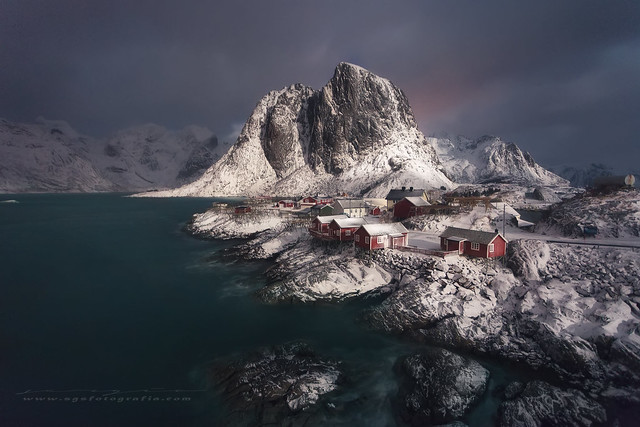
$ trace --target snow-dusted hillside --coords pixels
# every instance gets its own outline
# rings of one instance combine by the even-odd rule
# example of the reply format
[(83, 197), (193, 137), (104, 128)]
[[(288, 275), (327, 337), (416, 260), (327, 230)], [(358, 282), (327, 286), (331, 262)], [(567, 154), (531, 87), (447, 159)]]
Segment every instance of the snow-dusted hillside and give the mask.
[(67, 122), (38, 119), (37, 123), (14, 123), (0, 118), (0, 192), (85, 192), (108, 191), (141, 191), (158, 188), (171, 188), (192, 181), (223, 155), (229, 147), (219, 143), (215, 137), (208, 129), (192, 126), (175, 133), (156, 125), (146, 125), (132, 128), (119, 132), (105, 140), (98, 139), (79, 134)]
[(521, 150), (516, 144), (503, 142), (499, 137), (486, 136), (473, 140), (460, 136), (454, 137), (428, 138), (429, 142), (433, 145), (441, 161), (450, 177), (455, 181), (461, 183), (472, 183), (505, 182), (527, 185), (569, 185), (566, 180), (538, 165), (530, 154)]
[(346, 63), (340, 63), (326, 86), (317, 92), (300, 84), (268, 93), (258, 104), (245, 125), (236, 143), (222, 159), (208, 170), (199, 180), (171, 192), (163, 192), (156, 195), (169, 196), (256, 195), (265, 193), (280, 194), (301, 194), (312, 190), (330, 193), (346, 192), (374, 197), (384, 196), (390, 188), (404, 185), (418, 187), (452, 187), (452, 182), (447, 178), (434, 150), (417, 127), (412, 111), (404, 94), (390, 82), (360, 67)]
[(112, 183), (105, 179), (91, 161), (90, 148), (96, 141), (88, 137), (80, 135), (66, 123), (40, 119), (34, 124), (18, 124), (0, 118), (0, 192), (47, 192), (70, 191), (74, 192), (95, 191), (106, 191), (114, 189)]
[(120, 190), (145, 190), (151, 188), (171, 188), (194, 180), (221, 157), (227, 147), (220, 144), (214, 134), (206, 128), (191, 126), (177, 132), (173, 132), (155, 124), (147, 124), (120, 131), (100, 143), (92, 145), (91, 157), (98, 170)]

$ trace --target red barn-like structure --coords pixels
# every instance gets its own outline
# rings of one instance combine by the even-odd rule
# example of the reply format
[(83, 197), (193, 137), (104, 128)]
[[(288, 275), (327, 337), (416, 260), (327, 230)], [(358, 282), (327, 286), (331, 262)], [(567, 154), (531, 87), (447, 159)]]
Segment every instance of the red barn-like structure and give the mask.
[(453, 227), (448, 227), (440, 236), (440, 245), (443, 251), (458, 251), (459, 254), (463, 254), (475, 257), (490, 258), (505, 256), (507, 241), (499, 232), (489, 232), (465, 229)]
[(343, 241), (353, 241), (355, 233), (361, 226), (368, 222), (363, 218), (359, 217), (357, 218), (343, 218), (333, 219), (329, 225), (330, 234), (334, 240)]
[(382, 224), (366, 224), (361, 226), (355, 233), (354, 239), (355, 245), (362, 248), (371, 250), (389, 248), (395, 248), (408, 245), (408, 230), (400, 223), (384, 223)]
[(315, 238), (323, 240), (333, 240), (332, 236), (329, 229), (329, 225), (333, 220), (338, 219), (347, 219), (348, 217), (343, 214), (339, 215), (318, 216), (312, 220), (309, 229), (310, 234)]
[(393, 208), (393, 216), (398, 219), (402, 220), (408, 218), (416, 216), (424, 215), (427, 213), (427, 209), (430, 204), (425, 200), (421, 197), (404, 197), (403, 199), (395, 204)]

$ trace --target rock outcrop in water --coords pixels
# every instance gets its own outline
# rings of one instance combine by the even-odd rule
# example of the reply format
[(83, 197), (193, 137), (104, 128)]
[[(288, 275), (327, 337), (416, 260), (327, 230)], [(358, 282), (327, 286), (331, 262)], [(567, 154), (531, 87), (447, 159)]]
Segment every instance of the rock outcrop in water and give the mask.
[(401, 407), (400, 412), (401, 419), (411, 425), (429, 425), (440, 424), (453, 421), (464, 416), (472, 406), (481, 399), (486, 389), (490, 373), (476, 361), (462, 357), (444, 349), (431, 349), (406, 357), (400, 363), (400, 370), (404, 379), (399, 398)]
[(229, 415), (225, 422), (229, 425), (281, 425), (286, 420), (294, 425), (304, 425), (313, 415), (313, 411), (309, 411), (319, 400), (324, 395), (336, 389), (341, 377), (341, 373), (337, 363), (317, 356), (307, 345), (300, 343), (294, 343), (261, 350), (238, 361), (228, 362), (221, 361), (214, 364), (211, 369), (213, 386), (220, 391), (229, 409)]
[(607, 419), (606, 412), (602, 405), (575, 389), (561, 389), (541, 381), (533, 381), (525, 385), (516, 383), (510, 384), (507, 388), (507, 400), (500, 405), (499, 412), (499, 424), (504, 427), (521, 426), (548, 426), (552, 427), (602, 425)]

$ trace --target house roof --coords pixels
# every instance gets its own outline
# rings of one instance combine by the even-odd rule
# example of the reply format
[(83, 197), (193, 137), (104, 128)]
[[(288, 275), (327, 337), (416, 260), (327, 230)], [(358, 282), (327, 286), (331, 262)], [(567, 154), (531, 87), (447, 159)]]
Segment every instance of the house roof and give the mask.
[(451, 238), (454, 240), (465, 239), (473, 243), (488, 244), (490, 243), (498, 236), (502, 237), (505, 241), (507, 240), (499, 233), (465, 229), (453, 227), (449, 227), (439, 236), (445, 238)]
[(403, 200), (405, 199), (415, 206), (417, 207), (422, 206), (430, 206), (430, 203), (426, 201), (421, 197), (411, 196), (407, 197), (406, 196)]
[(412, 189), (414, 190), (408, 189), (403, 190), (401, 189), (391, 189), (386, 198), (386, 200), (400, 200), (406, 197), (420, 197), (424, 194), (425, 190), (423, 189)]
[(379, 224), (365, 224), (361, 227), (365, 232), (371, 236), (378, 235), (382, 235), (403, 233), (407, 233), (409, 231), (400, 223), (381, 223)]
[(331, 222), (335, 222), (340, 228), (344, 228), (357, 227), (363, 225), (367, 223), (366, 219), (362, 218), (337, 218), (339, 219), (335, 219)]
[(343, 209), (364, 208), (366, 207), (365, 201), (361, 199), (339, 199), (334, 202), (340, 205)]
[(314, 219), (318, 220), (320, 223), (327, 224), (336, 219), (344, 219), (349, 218), (344, 214), (338, 214), (340, 215), (335, 215), (319, 216)]

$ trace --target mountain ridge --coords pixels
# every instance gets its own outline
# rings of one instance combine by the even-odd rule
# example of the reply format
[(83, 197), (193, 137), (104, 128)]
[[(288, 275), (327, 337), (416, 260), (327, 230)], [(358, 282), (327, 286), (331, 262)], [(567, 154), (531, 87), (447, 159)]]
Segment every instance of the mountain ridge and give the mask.
[(188, 126), (176, 133), (156, 124), (146, 124), (121, 130), (106, 138), (99, 139), (81, 134), (66, 122), (40, 118), (34, 123), (17, 123), (0, 118), (0, 192), (10, 193), (33, 192), (94, 192), (117, 191), (146, 191), (151, 189), (174, 187), (193, 180), (218, 159), (227, 147), (219, 142), (210, 130), (196, 126)]

